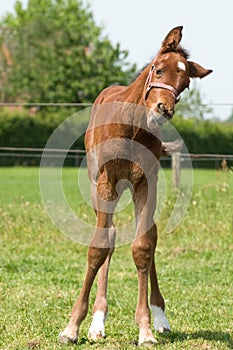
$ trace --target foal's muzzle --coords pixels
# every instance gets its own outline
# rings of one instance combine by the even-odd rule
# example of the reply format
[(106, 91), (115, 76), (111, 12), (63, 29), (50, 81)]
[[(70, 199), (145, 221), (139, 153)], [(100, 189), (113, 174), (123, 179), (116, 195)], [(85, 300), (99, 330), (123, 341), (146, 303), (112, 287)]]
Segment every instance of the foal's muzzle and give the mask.
[(169, 110), (164, 103), (160, 102), (157, 105), (157, 112), (162, 115), (165, 119), (170, 120), (173, 116), (174, 112), (174, 108), (170, 107), (169, 106)]
[(165, 105), (162, 103), (158, 103), (157, 106), (156, 111), (152, 110), (151, 109), (147, 117), (147, 124), (148, 128), (152, 130), (160, 127), (172, 118), (174, 113), (174, 109), (166, 109)]

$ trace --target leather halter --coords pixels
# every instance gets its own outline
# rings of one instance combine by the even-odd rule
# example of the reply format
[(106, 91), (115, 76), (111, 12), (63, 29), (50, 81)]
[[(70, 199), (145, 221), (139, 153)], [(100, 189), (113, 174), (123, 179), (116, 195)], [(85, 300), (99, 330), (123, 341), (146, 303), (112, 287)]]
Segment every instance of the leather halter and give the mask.
[(170, 85), (168, 84), (157, 82), (152, 82), (152, 73), (154, 69), (154, 65), (153, 64), (148, 75), (145, 85), (146, 88), (145, 97), (144, 97), (146, 101), (149, 91), (153, 88), (160, 88), (168, 90), (172, 92), (175, 97), (176, 102), (180, 101), (179, 100), (179, 95), (176, 89)]

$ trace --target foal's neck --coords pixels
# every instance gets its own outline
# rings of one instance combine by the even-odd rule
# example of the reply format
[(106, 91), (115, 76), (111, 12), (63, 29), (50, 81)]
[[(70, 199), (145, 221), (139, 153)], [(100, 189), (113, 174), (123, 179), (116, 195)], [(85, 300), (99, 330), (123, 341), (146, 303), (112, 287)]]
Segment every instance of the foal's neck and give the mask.
[(143, 105), (144, 99), (144, 89), (147, 77), (148, 77), (149, 72), (150, 68), (150, 63), (128, 87), (129, 95), (127, 100), (131, 103), (135, 103), (141, 105)]

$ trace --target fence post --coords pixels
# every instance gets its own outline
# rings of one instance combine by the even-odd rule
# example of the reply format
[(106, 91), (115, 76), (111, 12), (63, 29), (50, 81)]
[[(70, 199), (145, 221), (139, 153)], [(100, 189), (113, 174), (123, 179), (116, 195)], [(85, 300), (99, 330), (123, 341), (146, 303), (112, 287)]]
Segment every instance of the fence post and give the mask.
[(172, 154), (172, 179), (173, 185), (176, 190), (178, 190), (180, 185), (180, 171), (181, 157), (181, 153), (179, 152), (175, 152), (173, 153)]
[(176, 140), (171, 142), (162, 142), (162, 150), (163, 154), (172, 156), (172, 182), (175, 189), (178, 190), (180, 185), (180, 174), (181, 156), (181, 152), (180, 152), (183, 145), (183, 141), (179, 139)]

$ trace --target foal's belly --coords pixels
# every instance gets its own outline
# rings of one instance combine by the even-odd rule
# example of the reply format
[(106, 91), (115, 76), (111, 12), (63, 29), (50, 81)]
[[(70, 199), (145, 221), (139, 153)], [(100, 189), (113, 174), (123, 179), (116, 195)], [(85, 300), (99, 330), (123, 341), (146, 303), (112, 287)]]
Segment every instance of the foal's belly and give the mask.
[[(138, 183), (142, 181), (145, 181), (146, 178), (152, 175), (153, 176), (157, 175), (157, 167), (155, 167), (152, 163), (149, 170), (147, 165), (143, 167), (143, 164), (127, 160), (121, 159), (116, 159), (111, 161), (110, 161), (103, 167), (103, 171), (105, 171), (107, 175), (108, 180), (113, 183), (113, 182), (117, 183), (122, 180), (127, 180), (128, 184), (130, 184), (133, 186)], [(151, 170), (153, 169), (154, 171)]]

